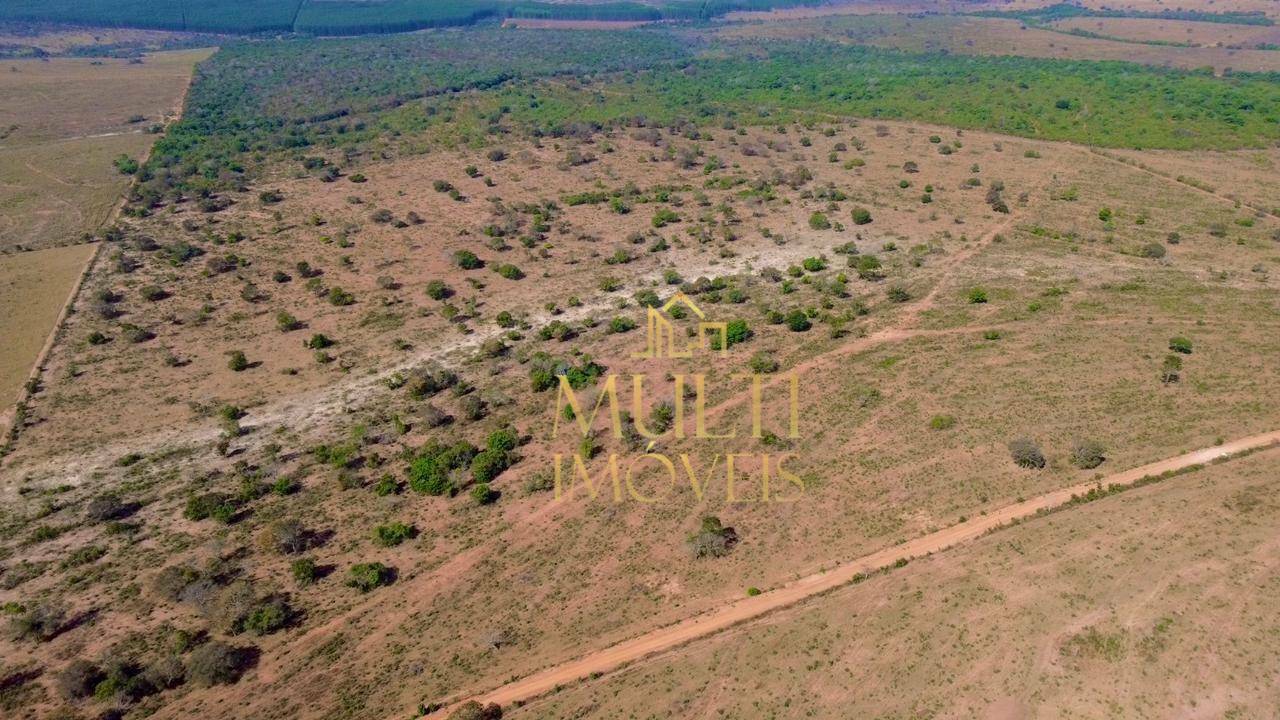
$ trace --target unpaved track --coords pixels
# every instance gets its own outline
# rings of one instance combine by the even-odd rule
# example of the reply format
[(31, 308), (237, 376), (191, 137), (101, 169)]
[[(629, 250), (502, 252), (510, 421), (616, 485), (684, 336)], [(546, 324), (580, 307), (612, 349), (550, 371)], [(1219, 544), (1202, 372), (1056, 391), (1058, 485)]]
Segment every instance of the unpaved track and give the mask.
[[(1173, 457), (1059, 490), (1008, 506), (950, 527), (842, 564), (832, 569), (805, 577), (756, 596), (739, 599), (712, 611), (681, 621), (512, 682), (475, 698), (482, 703), (496, 703), (503, 706), (537, 697), (564, 685), (592, 676), (613, 671), (625, 665), (669, 650), (848, 584), (858, 576), (889, 567), (899, 560), (921, 557), (973, 540), (1009, 524), (1061, 506), (1099, 485), (1131, 485), (1146, 477), (1182, 470), (1244, 452), (1268, 448), (1280, 444), (1280, 429)], [(444, 716), (449, 708), (433, 716)]]

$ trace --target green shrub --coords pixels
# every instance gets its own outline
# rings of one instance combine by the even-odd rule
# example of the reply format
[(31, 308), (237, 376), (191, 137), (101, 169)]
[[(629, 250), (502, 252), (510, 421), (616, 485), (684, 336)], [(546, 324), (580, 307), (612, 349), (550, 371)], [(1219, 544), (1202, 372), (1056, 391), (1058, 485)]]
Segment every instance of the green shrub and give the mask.
[(984, 289), (975, 287), (968, 292), (968, 302), (971, 304), (984, 304), (988, 302), (988, 295)]
[(443, 301), (452, 295), (453, 291), (447, 284), (440, 280), (433, 280), (428, 283), (426, 287), (426, 294), (432, 299), (439, 301)]
[(1091, 440), (1083, 440), (1078, 442), (1072, 447), (1071, 460), (1074, 465), (1081, 469), (1092, 469), (1097, 467), (1105, 461), (1105, 451), (1101, 443)]
[(466, 270), (478, 269), (484, 266), (484, 262), (477, 256), (473, 252), (465, 250), (460, 250), (455, 252), (453, 256), (454, 262), (459, 268)]
[(825, 214), (820, 212), (815, 212), (811, 214), (808, 222), (811, 229), (816, 230), (827, 230), (831, 228), (831, 222)]
[(748, 361), (748, 366), (754, 373), (761, 374), (766, 374), (776, 372), (779, 368), (779, 362), (769, 354), (763, 351), (754, 354)]
[(619, 316), (613, 318), (610, 322), (608, 329), (610, 333), (623, 333), (634, 329), (638, 326), (635, 321), (628, 317)]
[(278, 329), (282, 332), (288, 332), (296, 330), (302, 327), (301, 321), (291, 314), (286, 311), (279, 311), (276, 317)]
[(478, 454), (472, 459), (470, 469), (473, 482), (484, 484), (490, 482), (508, 468), (510, 464), (510, 459), (507, 452), (490, 449), (486, 449)]
[(229, 352), (228, 366), (232, 371), (239, 372), (249, 368), (249, 363), (244, 352), (239, 350)]
[(680, 221), (680, 216), (675, 212), (668, 208), (662, 208), (655, 212), (650, 222), (654, 228), (662, 228), (669, 224)]
[(243, 631), (253, 635), (261, 636), (273, 633), (284, 628), (288, 625), (291, 613), (287, 604), (280, 598), (272, 597), (255, 606), (244, 619), (242, 625)]
[(872, 217), (870, 211), (865, 208), (860, 207), (852, 209), (851, 213), (852, 222), (856, 225), (864, 225), (872, 222)]
[(481, 482), (471, 488), (470, 495), (473, 501), (478, 505), (486, 505), (495, 502), (498, 497), (498, 493), (490, 488), (489, 484)]
[(291, 572), (296, 584), (300, 587), (308, 586), (314, 583), (318, 577), (318, 568), (314, 559), (310, 558), (301, 558), (292, 562), (290, 568)]
[(932, 417), (929, 423), (931, 429), (940, 431), (953, 428), (957, 420), (951, 415), (943, 414)]
[(353, 294), (338, 287), (329, 288), (327, 295), (327, 299), (330, 304), (340, 307), (344, 306), (348, 306), (355, 303), (355, 298)]
[(1181, 336), (1177, 336), (1169, 339), (1169, 349), (1175, 352), (1183, 354), (1191, 354), (1193, 350), (1192, 342), (1186, 338)]
[(187, 520), (198, 521), (211, 518), (228, 523), (235, 514), (237, 507), (236, 501), (230, 496), (220, 493), (206, 493), (189, 498), (185, 506), (183, 515)]
[(361, 592), (366, 593), (383, 586), (391, 584), (394, 579), (394, 570), (379, 562), (356, 564), (349, 569), (346, 586), (355, 588)]
[(407, 539), (411, 539), (416, 534), (415, 527), (401, 522), (394, 522), (389, 524), (377, 526), (374, 532), (374, 542), (383, 547), (392, 547), (400, 544)]
[(519, 280), (525, 277), (524, 273), (516, 266), (512, 264), (504, 264), (497, 266), (496, 270), (500, 276), (507, 279), (514, 280)]
[(794, 332), (803, 332), (811, 329), (811, 322), (806, 314), (803, 310), (795, 309), (786, 314), (785, 321), (789, 329)]

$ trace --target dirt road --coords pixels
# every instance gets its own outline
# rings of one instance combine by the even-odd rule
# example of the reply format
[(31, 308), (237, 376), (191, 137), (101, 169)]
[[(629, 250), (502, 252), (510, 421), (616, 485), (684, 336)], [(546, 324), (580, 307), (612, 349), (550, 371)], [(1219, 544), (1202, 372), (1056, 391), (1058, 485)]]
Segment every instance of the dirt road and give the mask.
[[(624, 665), (680, 646), (850, 583), (858, 576), (892, 566), (897, 561), (925, 556), (980, 537), (1005, 525), (1063, 505), (1099, 485), (1131, 485), (1146, 477), (1182, 470), (1243, 452), (1261, 449), (1280, 444), (1280, 431), (1273, 431), (1173, 457), (1117, 473), (1107, 477), (1045, 494), (851, 561), (829, 570), (805, 577), (756, 596), (739, 599), (714, 610), (600, 650), (512, 682), (475, 698), (482, 703), (496, 703), (503, 706), (542, 695), (560, 686), (617, 669)], [(451, 707), (432, 716), (444, 718)]]

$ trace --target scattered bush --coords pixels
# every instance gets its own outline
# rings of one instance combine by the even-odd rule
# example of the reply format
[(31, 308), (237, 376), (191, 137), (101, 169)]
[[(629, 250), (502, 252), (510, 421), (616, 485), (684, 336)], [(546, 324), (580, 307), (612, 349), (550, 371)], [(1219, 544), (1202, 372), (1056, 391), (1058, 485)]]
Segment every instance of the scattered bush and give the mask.
[(394, 522), (389, 524), (376, 527), (374, 533), (374, 542), (383, 547), (394, 547), (415, 536), (416, 532), (414, 527), (401, 522)]
[(473, 501), (478, 505), (485, 505), (493, 503), (498, 498), (498, 493), (490, 488), (487, 483), (479, 483), (472, 487), (470, 494)]
[(949, 429), (955, 426), (956, 420), (953, 415), (937, 415), (931, 418), (929, 425), (931, 429), (939, 431)]
[(1187, 354), (1191, 354), (1193, 350), (1192, 342), (1186, 338), (1181, 336), (1177, 336), (1170, 339), (1168, 348), (1176, 353)]
[(291, 573), (297, 585), (303, 587), (313, 584), (318, 579), (318, 571), (316, 562), (311, 558), (301, 558), (292, 562), (290, 568)]
[(377, 562), (357, 564), (351, 567), (345, 584), (358, 590), (364, 594), (377, 588), (390, 584), (394, 579), (394, 571), (381, 563)]
[(789, 329), (794, 332), (803, 332), (809, 330), (812, 326), (811, 322), (806, 314), (803, 310), (795, 309), (786, 314), (785, 321)]
[(56, 676), (55, 684), (59, 692), (65, 699), (72, 700), (87, 698), (92, 695), (96, 686), (105, 678), (105, 673), (96, 665), (81, 658), (73, 661)]
[(851, 216), (852, 220), (855, 225), (864, 225), (872, 222), (872, 217), (870, 211), (865, 208), (858, 207), (853, 209), (851, 212)]
[(32, 640), (38, 642), (47, 642), (57, 636), (63, 629), (66, 615), (60, 607), (41, 602), (36, 604), (29, 608), (23, 608), (10, 619), (10, 631), (13, 638), (17, 640)]
[(714, 557), (722, 557), (728, 554), (739, 540), (733, 527), (724, 527), (718, 517), (709, 516), (703, 518), (700, 530), (689, 539), (690, 550), (695, 558)]
[(1045, 467), (1045, 458), (1039, 446), (1032, 440), (1025, 438), (1019, 438), (1010, 442), (1008, 446), (1013, 461), (1020, 467), (1031, 469), (1039, 469)]
[(233, 647), (220, 641), (212, 641), (199, 646), (189, 655), (188, 678), (196, 684), (207, 687), (216, 685), (231, 684), (237, 681), (250, 664), (252, 653), (246, 649)]
[(760, 374), (766, 374), (776, 372), (779, 368), (779, 364), (777, 360), (764, 351), (756, 352), (749, 360), (748, 363), (749, 368), (755, 373)]
[(1099, 442), (1091, 440), (1082, 440), (1075, 444), (1071, 452), (1071, 463), (1081, 469), (1092, 469), (1097, 467), (1105, 461), (1105, 450)]
[(1145, 245), (1139, 250), (1139, 255), (1144, 258), (1155, 259), (1163, 258), (1166, 254), (1166, 249), (1162, 244), (1153, 242)]

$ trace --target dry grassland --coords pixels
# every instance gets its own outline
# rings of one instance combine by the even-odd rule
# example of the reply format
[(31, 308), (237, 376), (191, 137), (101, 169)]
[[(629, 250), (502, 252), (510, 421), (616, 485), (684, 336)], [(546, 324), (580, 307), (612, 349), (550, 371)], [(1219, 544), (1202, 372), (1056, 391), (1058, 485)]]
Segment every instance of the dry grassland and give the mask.
[[(257, 667), (233, 689), (181, 689), (156, 700), (156, 717), (319, 717), (338, 705), (357, 717), (398, 714), (423, 702), (478, 690), (721, 604), (752, 586), (767, 587), (1029, 496), (1212, 443), (1280, 426), (1280, 387), (1266, 361), (1280, 351), (1274, 283), (1277, 219), (1236, 208), (1230, 199), (1075, 147), (902, 123), (861, 122), (778, 132), (713, 130), (699, 161), (683, 169), (663, 150), (689, 144), (665, 133), (654, 143), (624, 131), (575, 148), (570, 140), (509, 147), (505, 161), (467, 152), (351, 165), (330, 185), (287, 165), (219, 213), (200, 213), (193, 205), (130, 224), (128, 239), (107, 249), (83, 297), (120, 296), (109, 308), (85, 304), (70, 320), (6, 471), (17, 539), (39, 524), (70, 529), (22, 551), (43, 570), (22, 584), (21, 596), (60, 595), (76, 609), (102, 608), (92, 629), (69, 631), (38, 650), (61, 657), (98, 654), (128, 632), (160, 638), (164, 622), (193, 627), (202, 617), (192, 606), (164, 604), (148, 589), (156, 567), (231, 562), (258, 586), (290, 593), (289, 556), (253, 551), (274, 521), (296, 517), (326, 537), (310, 554), (340, 575), (353, 563), (378, 560), (398, 570), (393, 587), (361, 596), (332, 578), (290, 596), (305, 622), (296, 630), (260, 638)], [(729, 379), (758, 351), (803, 374), (802, 438), (787, 439), (777, 403), (765, 415), (777, 444), (734, 440), (735, 452), (794, 452), (789, 468), (806, 479), (804, 496), (792, 504), (728, 503), (718, 482), (700, 502), (686, 486), (653, 506), (577, 498), (561, 503), (527, 485), (578, 442), (549, 439), (554, 397), (529, 390), (529, 355), (541, 350), (579, 364), (578, 351), (622, 374), (647, 369), (656, 383), (643, 411), (672, 392), (660, 365), (632, 358), (644, 331), (606, 332), (613, 316), (644, 320), (632, 296), (643, 289), (668, 294), (667, 269), (685, 279), (721, 276), (728, 282), (719, 302), (697, 295), (713, 319), (745, 319), (755, 335), (723, 358), (685, 367), (709, 372), (712, 427), (747, 427), (740, 386)], [(366, 481), (384, 473), (400, 482), (411, 449), (430, 439), (472, 439), (508, 421), (528, 436), (520, 461), (497, 481), (497, 506), (345, 485), (348, 474), (312, 460), (315, 445), (357, 438)], [(229, 526), (180, 519), (187, 496), (232, 484), (247, 471), (295, 479), (302, 492), (264, 498)], [(109, 487), (141, 499), (134, 533), (112, 539), (77, 521), (85, 500)], [(455, 368), (471, 390), (411, 401), (394, 375), (434, 360)], [(693, 562), (684, 541), (707, 513), (737, 528), (742, 541), (730, 556)], [(666, 202), (637, 202), (623, 215), (602, 204), (569, 205), (568, 195), (630, 184), (648, 195), (658, 183), (676, 185)], [(520, 204), (556, 200), (543, 241), (527, 248), (515, 240), (532, 222)], [(61, 558), (90, 543), (110, 548), (74, 582), (55, 569)], [(217, 407), (241, 406), (246, 432), (216, 454)], [(862, 278), (834, 248), (849, 242), (881, 259), (883, 279)], [(724, 444), (667, 439), (657, 449), (689, 456), (704, 471)], [(1022, 435), (1044, 448), (1045, 469), (1014, 467), (1005, 443)], [(417, 537), (391, 549), (372, 544), (369, 529), (392, 520), (413, 524)], [(1177, 383), (1161, 383), (1161, 366), (1175, 335), (1194, 342)], [(1071, 465), (1072, 445), (1085, 438), (1103, 442), (1107, 464), (1095, 472)], [(802, 335), (767, 321), (768, 310), (814, 309), (813, 328)], [(571, 324), (578, 335), (563, 342), (537, 336), (553, 319)], [(471, 249), (489, 266), (464, 272), (450, 258)], [(443, 303), (425, 295), (430, 280), (444, 280), (455, 293)], [(999, 180), (1010, 213), (994, 212), (986, 193)], [(320, 355), (302, 343), (317, 332), (336, 341)], [(176, 263), (183, 241), (204, 248), (205, 255)], [(593, 474), (619, 443), (602, 436)], [(675, 211), (680, 221), (654, 229), (658, 208)], [(501, 311), (514, 314), (516, 336), (496, 326)], [(562, 162), (574, 149), (597, 158), (580, 166)], [(714, 154), (726, 167), (708, 176), (700, 165)], [(353, 295), (350, 306), (329, 303), (334, 287)], [(245, 352), (247, 370), (227, 367), (233, 350)], [(810, 223), (815, 212), (843, 226), (824, 230)], [(519, 267), (523, 280), (492, 272), (505, 263)], [(436, 179), (452, 184), (461, 200), (432, 189)], [(871, 224), (851, 223), (856, 206), (870, 210)], [(278, 312), (296, 317), (302, 327), (281, 329)], [(822, 256), (827, 268), (805, 271), (801, 261)], [(520, 229), (501, 238), (485, 233), (512, 223)], [(764, 266), (781, 270), (785, 282), (761, 276)], [(707, 188), (707, 177), (746, 179)], [(283, 200), (263, 203), (264, 189), (277, 189)], [(132, 343), (126, 323), (150, 334)], [(434, 409), (453, 423), (432, 429)], [(767, 192), (750, 184), (777, 173)], [(321, 273), (301, 278), (299, 260)], [(476, 399), (486, 417), (469, 419)]]

